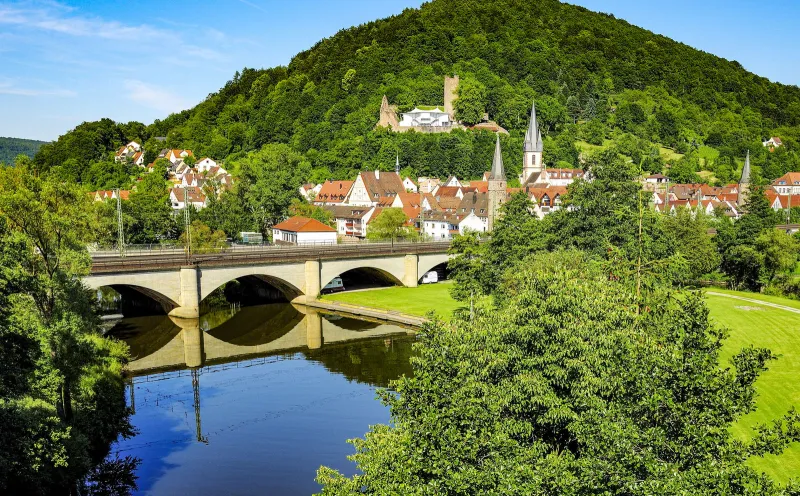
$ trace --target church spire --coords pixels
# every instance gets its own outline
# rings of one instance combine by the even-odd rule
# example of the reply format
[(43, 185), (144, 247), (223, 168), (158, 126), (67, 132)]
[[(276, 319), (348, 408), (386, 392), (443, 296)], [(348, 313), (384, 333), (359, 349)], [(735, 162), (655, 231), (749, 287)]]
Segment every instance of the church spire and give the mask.
[(505, 180), (505, 173), (504, 169), (500, 142), (498, 133), (496, 140), (496, 145), (494, 154), (493, 159), (491, 171), (489, 178), (491, 180)]
[(399, 176), (400, 169), (399, 158), (399, 154), (400, 153), (396, 154), (396, 160), (395, 171)]
[(543, 152), (543, 146), (541, 134), (536, 115), (535, 100), (532, 105), (528, 129), (526, 132), (523, 148), (523, 152)]
[(750, 153), (748, 149), (740, 180), (739, 184), (750, 184), (750, 173), (751, 169), (750, 164)]

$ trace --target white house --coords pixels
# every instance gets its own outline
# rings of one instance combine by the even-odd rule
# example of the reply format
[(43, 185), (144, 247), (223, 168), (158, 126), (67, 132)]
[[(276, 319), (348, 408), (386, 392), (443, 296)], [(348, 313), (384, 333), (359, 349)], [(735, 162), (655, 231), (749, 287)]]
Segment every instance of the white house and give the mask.
[(170, 204), (174, 210), (182, 210), (187, 204), (187, 203), (197, 209), (201, 209), (205, 207), (206, 203), (206, 198), (200, 188), (194, 187), (186, 187), (184, 188), (174, 188), (170, 189)]
[(763, 147), (767, 147), (771, 150), (772, 150), (783, 145), (782, 140), (778, 137), (771, 137), (763, 142), (762, 141)]
[(324, 224), (318, 220), (305, 217), (293, 217), (273, 226), (273, 242), (276, 244), (294, 244), (298, 245), (321, 244), (328, 244), (332, 245), (337, 243), (337, 230)]
[(458, 221), (458, 228), (459, 234), (463, 234), (468, 231), (481, 232), (486, 232), (488, 229), (488, 215), (480, 215), (473, 211), (471, 211)]
[(442, 186), (447, 187), (456, 187), (460, 188), (464, 186), (463, 185), (458, 179), (456, 176), (450, 176), (442, 185)]
[(167, 152), (164, 158), (168, 159), (172, 164), (174, 164), (189, 156), (193, 156), (193, 152), (190, 150), (171, 149), (167, 151)]
[(398, 194), (405, 193), (405, 188), (402, 180), (396, 172), (384, 172), (376, 170), (374, 171), (361, 172), (352, 186), (344, 202), (345, 204), (355, 206), (380, 206), (386, 204), (387, 207)]
[(127, 145), (119, 148), (115, 154), (114, 160), (117, 162), (131, 160), (137, 160), (143, 161), (143, 154), (141, 149), (141, 145), (134, 141), (130, 141)]
[(800, 194), (800, 173), (796, 172), (789, 172), (778, 178), (771, 183), (774, 190), (781, 195), (788, 195), (790, 194), (795, 195)]
[(217, 163), (213, 160), (207, 157), (206, 157), (195, 163), (194, 167), (197, 172), (205, 172), (212, 168), (217, 166)]
[(448, 127), (452, 125), (449, 114), (442, 108), (437, 106), (421, 106), (414, 108), (411, 112), (402, 113), (402, 118), (399, 124), (400, 127)]
[(409, 177), (405, 177), (403, 180), (403, 184), (405, 188), (405, 191), (408, 192), (417, 193), (418, 191), (417, 185)]
[(441, 184), (441, 180), (438, 178), (418, 177), (418, 185), (419, 189), (424, 193), (431, 193)]
[(421, 220), (420, 231), (434, 241), (450, 240), (453, 234), (459, 232), (458, 224), (453, 224), (459, 222), (455, 215), (450, 215), (439, 212), (430, 212), (422, 216)]

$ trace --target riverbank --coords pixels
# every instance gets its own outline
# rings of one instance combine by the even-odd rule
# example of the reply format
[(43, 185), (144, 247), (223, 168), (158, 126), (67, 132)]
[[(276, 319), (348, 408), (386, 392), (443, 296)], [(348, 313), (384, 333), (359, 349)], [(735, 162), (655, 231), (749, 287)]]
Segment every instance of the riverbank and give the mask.
[(423, 285), (415, 288), (398, 287), (382, 288), (371, 290), (337, 293), (322, 296), (317, 302), (349, 305), (392, 313), (399, 313), (412, 316), (425, 317), (430, 311), (441, 317), (450, 318), (454, 312), (465, 305), (451, 298), (449, 291), (452, 286), (452, 281), (445, 281), (440, 283)]

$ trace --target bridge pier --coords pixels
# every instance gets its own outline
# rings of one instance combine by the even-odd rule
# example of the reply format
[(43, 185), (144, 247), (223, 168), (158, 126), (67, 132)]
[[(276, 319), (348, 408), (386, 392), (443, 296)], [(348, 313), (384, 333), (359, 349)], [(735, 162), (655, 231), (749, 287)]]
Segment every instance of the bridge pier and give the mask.
[(323, 342), (322, 317), (317, 310), (311, 307), (307, 307), (305, 310), (306, 314), (305, 318), (307, 334), (307, 347), (311, 350), (322, 348)]
[(172, 310), (169, 314), (171, 316), (184, 319), (194, 319), (199, 318), (200, 296), (200, 276), (199, 269), (195, 266), (185, 266), (180, 268), (180, 306)]
[(306, 301), (313, 301), (319, 297), (321, 289), (321, 263), (317, 260), (305, 261), (305, 295)]
[(411, 254), (404, 257), (404, 265), (405, 273), (402, 282), (405, 287), (413, 288), (418, 286), (419, 276), (418, 267), (419, 269), (419, 259), (418, 255)]
[(172, 318), (173, 322), (181, 328), (181, 336), (183, 341), (184, 353), (184, 360), (187, 367), (192, 368), (202, 367), (204, 360), (204, 334), (200, 327), (200, 319), (186, 319)]

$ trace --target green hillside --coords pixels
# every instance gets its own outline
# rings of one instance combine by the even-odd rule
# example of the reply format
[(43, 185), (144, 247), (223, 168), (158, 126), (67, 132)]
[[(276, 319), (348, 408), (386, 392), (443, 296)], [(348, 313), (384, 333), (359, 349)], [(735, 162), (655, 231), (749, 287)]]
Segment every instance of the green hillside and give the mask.
[(12, 164), (18, 155), (25, 155), (32, 159), (42, 145), (47, 142), (42, 141), (5, 137), (0, 137), (0, 163)]
[[(551, 0), (434, 0), (417, 9), (408, 9), (396, 16), (344, 30), (297, 55), (287, 67), (241, 70), (224, 87), (193, 108), (147, 126), (137, 123), (118, 125), (109, 120), (83, 124), (40, 151), (35, 160), (45, 169), (65, 165), (66, 176), (98, 186), (107, 177), (124, 177), (124, 171), (99, 171), (95, 161), (108, 161), (108, 153), (130, 138), (145, 141), (154, 136), (167, 136), (169, 147), (192, 148), (196, 154), (234, 160), (269, 143), (288, 143), (311, 167), (310, 180), (351, 177), (356, 170), (393, 167), (396, 152), (407, 172), (425, 175), (477, 177), (489, 166), (493, 137), (487, 132), (456, 131), (450, 134), (397, 134), (374, 128), (383, 94), (402, 111), (417, 105), (442, 105), (443, 76), (457, 74), (469, 89), (469, 106), (482, 109), (512, 134), (502, 139), (510, 176), (518, 174), (523, 130), (534, 98), (545, 135), (545, 160), (551, 165), (581, 165), (577, 141), (597, 145), (609, 142), (648, 171), (659, 171), (672, 162), (687, 177), (706, 168), (721, 182), (732, 180), (747, 149), (752, 150), (752, 161), (767, 179), (800, 167), (796, 149), (800, 134), (800, 88), (775, 83), (744, 70), (741, 65), (692, 48), (607, 15)], [(770, 135), (780, 136), (786, 145), (775, 153), (766, 153), (759, 141)], [(149, 142), (150, 157), (161, 143)]]

